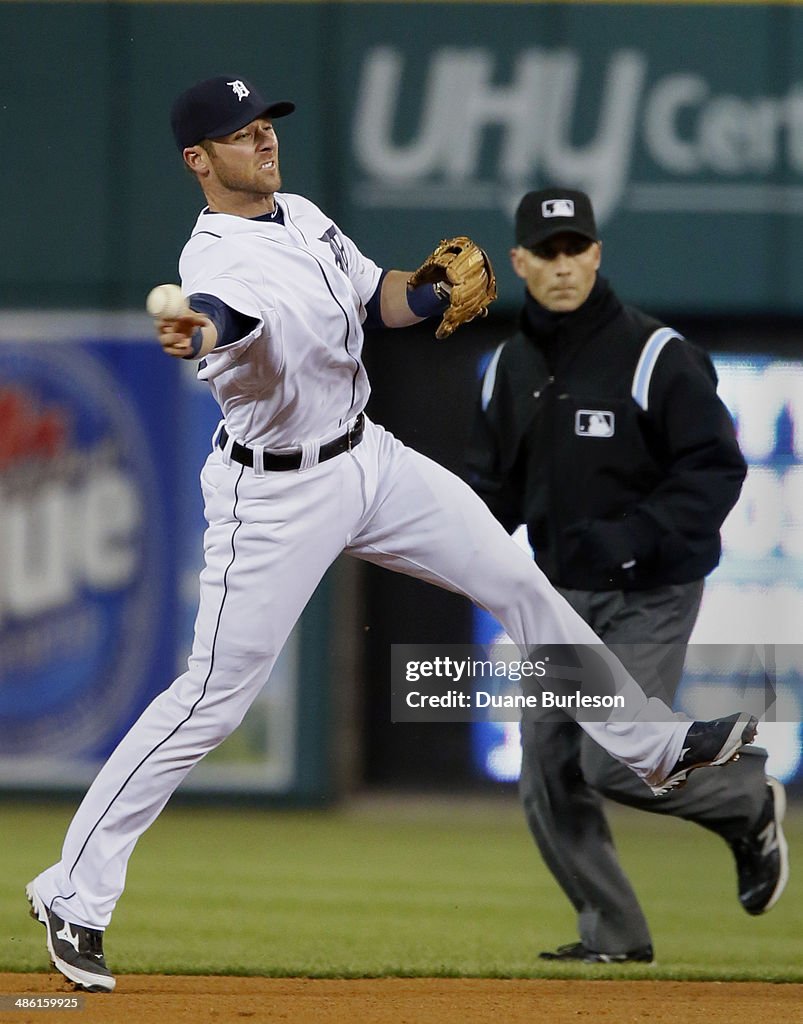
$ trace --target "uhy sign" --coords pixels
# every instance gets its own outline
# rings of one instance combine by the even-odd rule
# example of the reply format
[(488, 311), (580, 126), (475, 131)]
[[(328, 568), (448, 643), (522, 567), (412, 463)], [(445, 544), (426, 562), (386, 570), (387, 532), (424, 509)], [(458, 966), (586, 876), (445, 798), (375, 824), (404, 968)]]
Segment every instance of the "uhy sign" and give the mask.
[[(584, 73), (582, 55), (574, 50), (529, 48), (519, 52), (505, 69), (489, 49), (444, 48), (433, 52), (424, 82), (417, 130), (403, 143), (394, 139), (405, 73), (405, 57), (396, 47), (376, 47), (366, 56), (358, 91), (354, 124), (354, 150), (365, 177), (356, 190), (356, 202), (372, 206), (449, 205), (468, 207), (514, 206), (521, 193), (543, 182), (558, 182), (590, 193), (600, 221), (605, 221), (624, 200), (641, 210), (692, 208), (803, 212), (803, 200), (794, 186), (766, 191), (754, 188), (782, 169), (803, 173), (803, 83), (793, 83), (785, 95), (743, 97), (719, 92), (700, 74), (682, 71), (648, 82), (648, 58), (640, 51), (625, 49), (612, 53), (593, 97), (594, 129), (577, 142), (579, 95)], [(630, 180), (634, 154), (643, 148), (653, 164), (652, 182), (640, 185)], [(494, 167), (479, 166), (486, 130), (495, 129), (500, 142)]]

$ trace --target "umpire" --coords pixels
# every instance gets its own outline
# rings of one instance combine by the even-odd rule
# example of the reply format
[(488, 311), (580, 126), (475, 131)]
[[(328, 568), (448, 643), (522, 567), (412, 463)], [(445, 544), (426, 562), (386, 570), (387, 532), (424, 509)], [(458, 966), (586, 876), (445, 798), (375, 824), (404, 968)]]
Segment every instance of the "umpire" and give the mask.
[[(525, 194), (517, 210), (511, 263), (527, 289), (516, 333), (496, 350), (484, 378), (468, 455), (469, 480), (499, 520), (511, 531), (524, 522), (537, 562), (553, 584), (616, 653), (646, 692), (671, 703), (682, 673), (687, 644), (700, 607), (706, 575), (717, 566), (721, 551), (719, 529), (738, 498), (746, 470), (729, 414), (718, 397), (716, 373), (708, 356), (672, 329), (635, 308), (623, 305), (599, 271), (601, 250), (591, 202), (582, 191), (551, 189)], [(653, 946), (645, 916), (617, 858), (601, 798), (690, 820), (721, 835), (735, 855), (740, 903), (750, 915), (767, 911), (781, 894), (788, 874), (786, 844), (781, 828), (785, 802), (782, 784), (765, 775), (766, 751), (750, 746), (737, 764), (723, 772), (698, 771), (685, 788), (654, 797), (648, 787), (594, 743), (563, 712), (542, 713), (538, 721), (523, 721), (521, 793), (528, 824), (545, 861), (577, 912), (579, 940), (541, 954), (542, 959), (595, 963), (652, 962)]]

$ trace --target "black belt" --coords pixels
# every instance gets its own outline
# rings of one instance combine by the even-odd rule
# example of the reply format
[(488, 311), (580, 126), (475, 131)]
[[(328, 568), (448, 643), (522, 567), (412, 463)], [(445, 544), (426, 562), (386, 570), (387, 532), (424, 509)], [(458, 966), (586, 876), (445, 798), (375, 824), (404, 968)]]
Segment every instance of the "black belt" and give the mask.
[[(324, 462), (357, 446), (363, 438), (364, 424), (364, 415), (360, 413), (351, 428), (339, 437), (321, 446), (318, 455), (318, 462)], [(264, 469), (271, 471), (298, 470), (302, 463), (302, 450), (290, 453), (282, 454), (263, 452), (262, 458)], [(230, 456), (233, 461), (253, 469), (254, 461), (254, 454), (253, 450), (235, 441), (231, 447)], [(224, 426), (219, 433), (218, 445), (222, 450), (226, 447), (229, 436)]]

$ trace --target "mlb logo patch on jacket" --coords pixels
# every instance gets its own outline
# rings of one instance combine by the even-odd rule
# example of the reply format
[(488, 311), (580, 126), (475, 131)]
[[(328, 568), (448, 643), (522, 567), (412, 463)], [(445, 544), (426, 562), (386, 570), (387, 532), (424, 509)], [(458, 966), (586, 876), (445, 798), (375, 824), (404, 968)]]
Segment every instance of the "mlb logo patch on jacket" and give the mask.
[(597, 410), (577, 410), (575, 420), (575, 433), (579, 436), (583, 436), (603, 438), (613, 436), (615, 431), (615, 417), (613, 411)]

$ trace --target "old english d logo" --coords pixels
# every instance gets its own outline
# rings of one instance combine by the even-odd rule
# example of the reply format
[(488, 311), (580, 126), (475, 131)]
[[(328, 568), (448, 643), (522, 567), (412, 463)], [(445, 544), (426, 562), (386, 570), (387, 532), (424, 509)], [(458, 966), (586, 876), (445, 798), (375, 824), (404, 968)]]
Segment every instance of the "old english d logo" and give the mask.
[(249, 96), (250, 92), (246, 85), (240, 80), (234, 80), (227, 83), (232, 89), (238, 100), (241, 101)]
[(347, 274), (346, 252), (342, 241), (338, 235), (337, 228), (333, 225), (326, 230), (319, 240), (323, 242), (327, 242), (330, 246), (336, 263), (340, 270)]
[(575, 433), (579, 436), (602, 438), (613, 437), (615, 430), (615, 417), (613, 411), (595, 410), (577, 410), (575, 420)]

